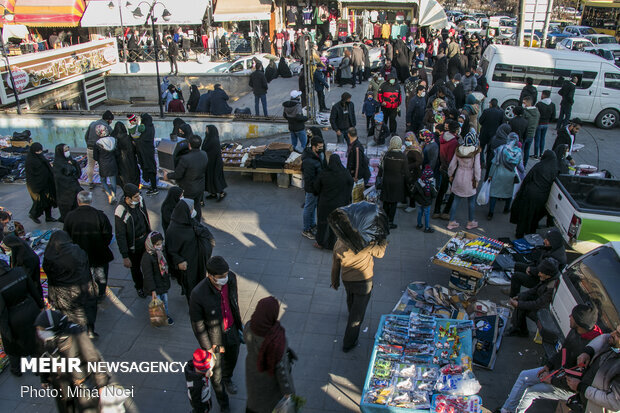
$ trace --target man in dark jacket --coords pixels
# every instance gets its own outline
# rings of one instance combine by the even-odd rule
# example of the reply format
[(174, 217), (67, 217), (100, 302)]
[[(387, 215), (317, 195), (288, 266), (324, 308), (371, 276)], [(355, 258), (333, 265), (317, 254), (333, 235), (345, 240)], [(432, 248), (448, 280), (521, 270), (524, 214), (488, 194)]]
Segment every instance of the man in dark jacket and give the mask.
[(316, 136), (311, 139), (311, 145), (305, 149), (302, 155), (302, 169), (304, 184), (305, 198), (303, 214), (303, 230), (302, 235), (309, 239), (315, 239), (316, 222), (315, 211), (317, 206), (318, 196), (315, 194), (314, 183), (325, 164), (324, 153), (324, 141), (320, 136)]
[[(303, 152), (307, 144), (307, 135), (305, 129), (305, 123), (309, 118), (303, 114), (302, 106), (300, 98), (301, 98), (302, 92), (298, 90), (294, 90), (290, 92), (290, 100), (283, 103), (283, 117), (287, 120), (291, 138), (291, 142), (293, 149), (299, 152)], [(299, 140), (301, 148), (297, 150), (297, 144)]]
[(504, 117), (504, 113), (502, 109), (498, 107), (498, 100), (494, 98), (489, 101), (489, 107), (483, 111), (479, 119), (479, 123), (481, 127), (480, 136), (481, 159), (481, 163), (484, 163), (485, 147), (489, 144), (491, 139), (495, 134), (500, 125), (503, 123)]
[(325, 102), (325, 88), (329, 88), (329, 85), (325, 78), (323, 72), (319, 66), (314, 72), (313, 78), (314, 88), (316, 92), (319, 105), (319, 111), (324, 112), (328, 111)]
[(207, 91), (207, 92), (201, 95), (199, 99), (198, 104), (196, 108), (196, 112), (201, 113), (209, 113), (210, 107), (210, 103), (211, 93), (214, 91)]
[(513, 110), (514, 116), (509, 122), (512, 132), (515, 132), (519, 137), (520, 142), (523, 143), (526, 137), (528, 126), (528, 121), (524, 117), (524, 108), (521, 106), (516, 106)]
[(193, 200), (197, 214), (196, 219), (201, 221), (201, 210), (200, 206), (203, 198), (205, 187), (205, 175), (208, 161), (206, 153), (200, 149), (202, 142), (201, 138), (197, 135), (193, 135), (188, 138), (190, 149), (189, 153), (181, 155), (173, 173), (164, 172), (164, 179), (173, 179), (177, 181), (178, 186), (183, 189), (184, 197)]
[(464, 107), (466, 98), (464, 89), (461, 83), (461, 73), (456, 73), (450, 80), (446, 85), (446, 89), (451, 92), (454, 97), (454, 102), (456, 109), (461, 109)]
[(255, 115), (259, 117), (259, 101), (262, 102), (263, 112), (264, 116), (268, 116), (267, 109), (267, 105), (266, 96), (268, 88), (268, 83), (263, 70), (262, 64), (256, 62), (256, 66), (254, 72), (250, 76), (249, 81), (249, 85), (252, 89), (255, 97)]
[(338, 143), (343, 142), (348, 142), (347, 132), (349, 128), (356, 126), (356, 117), (354, 105), (351, 101), (351, 94), (344, 92), (341, 96), (341, 100), (333, 105), (330, 114), (330, 123), (332, 128), (336, 133)]
[(124, 188), (124, 197), (115, 210), (115, 227), (116, 239), (120, 253), (123, 259), (123, 264), (126, 268), (130, 268), (135, 288), (139, 297), (146, 298), (143, 289), (143, 277), (140, 266), (142, 256), (145, 250), (144, 242), (151, 230), (148, 214), (144, 201), (137, 186), (132, 184), (127, 184)]
[(238, 302), (237, 277), (235, 273), (229, 270), (229, 264), (220, 256), (213, 256), (207, 263), (207, 278), (202, 280), (192, 291), (190, 301), (190, 318), (194, 334), (199, 343), (200, 347), (216, 355), (213, 370), (212, 385), (222, 412), (230, 412), (228, 393), (237, 394), (237, 387), (232, 381), (233, 372), (237, 362), (240, 344), (240, 334), (243, 329)]
[(512, 317), (512, 327), (508, 332), (508, 336), (528, 337), (528, 332), (526, 322), (526, 316), (535, 320), (537, 311), (548, 306), (552, 299), (557, 279), (559, 275), (558, 266), (558, 262), (552, 258), (545, 258), (536, 268), (539, 281), (536, 286), (510, 299), (509, 303), (514, 309)]
[(519, 100), (521, 104), (522, 103), (525, 96), (531, 96), (533, 101), (532, 104), (535, 105), (537, 101), (537, 96), (538, 92), (536, 87), (533, 84), (533, 78), (529, 77), (528, 76), (525, 80), (526, 84), (521, 91)]
[(545, 140), (549, 124), (555, 119), (556, 113), (556, 109), (555, 105), (551, 100), (551, 90), (543, 90), (541, 93), (541, 100), (536, 103), (536, 107), (538, 110), (540, 115), (539, 122), (535, 135), (534, 142), (534, 158), (540, 158), (545, 150)]
[(386, 124), (389, 124), (390, 133), (395, 134), (397, 129), (397, 125), (396, 118), (399, 112), (399, 108), (402, 100), (402, 97), (399, 84), (397, 84), (397, 79), (394, 74), (390, 74), (388, 80), (381, 85), (378, 92), (378, 100), (381, 105), (384, 115)]
[(560, 110), (559, 115), (557, 121), (556, 129), (558, 131), (568, 124), (571, 117), (572, 109), (574, 102), (574, 97), (576, 86), (580, 79), (576, 76), (572, 76), (571, 80), (564, 80), (560, 89), (558, 93), (562, 98), (560, 104)]
[(111, 124), (114, 119), (114, 116), (111, 111), (107, 110), (103, 113), (102, 118), (91, 123), (88, 128), (85, 135), (85, 141), (87, 149), (87, 177), (90, 190), (94, 188), (93, 180), (95, 160), (94, 161), (93, 155), (96, 142), (99, 138), (96, 132), (97, 125), (104, 125), (108, 130), (108, 137), (112, 132)]
[(527, 95), (523, 97), (524, 117), (527, 121), (528, 125), (522, 149), (523, 155), (523, 164), (525, 168), (527, 166), (531, 146), (534, 140), (540, 117), (540, 114), (537, 107), (533, 106), (532, 99), (533, 101), (532, 95)]
[(425, 113), (426, 109), (426, 94), (424, 86), (421, 85), (416, 88), (416, 95), (412, 97), (408, 104), (408, 108), (406, 116), (407, 127), (407, 131), (413, 131), (416, 135), (422, 127)]
[(558, 131), (557, 136), (552, 148), (554, 152), (559, 145), (566, 145), (568, 149), (568, 153), (566, 159), (573, 164), (574, 164), (573, 160), (571, 155), (574, 143), (575, 143), (576, 135), (580, 130), (583, 123), (580, 118), (573, 118), (567, 126)]
[(109, 263), (114, 257), (109, 245), (113, 237), (113, 233), (111, 224), (104, 212), (91, 206), (92, 200), (92, 193), (88, 191), (80, 191), (77, 196), (78, 208), (68, 213), (65, 219), (63, 230), (68, 233), (74, 243), (84, 250), (87, 254), (91, 271), (99, 289), (99, 300), (105, 299), (109, 267)]
[(572, 394), (564, 377), (556, 373), (562, 368), (572, 368), (578, 364), (577, 358), (584, 350), (590, 341), (601, 334), (601, 330), (596, 324), (598, 313), (597, 309), (591, 305), (579, 304), (573, 308), (569, 318), (569, 324), (571, 329), (563, 343), (562, 348), (553, 355), (542, 368), (538, 367), (533, 369), (521, 371), (507, 399), (502, 407), (501, 412), (525, 412), (536, 399), (567, 400)]
[(433, 80), (433, 85), (439, 81), (445, 81), (447, 77), (448, 73), (448, 59), (445, 53), (445, 49), (440, 49), (439, 52), (435, 58), (435, 62), (433, 66), (432, 76)]
[(368, 167), (368, 160), (365, 154), (363, 145), (361, 143), (358, 138), (356, 129), (352, 127), (347, 131), (349, 146), (348, 144), (347, 161), (347, 169), (351, 174), (355, 184), (359, 179), (363, 179), (366, 184), (370, 177), (370, 171)]
[(168, 58), (170, 65), (170, 75), (177, 75), (178, 71), (178, 67), (177, 60), (179, 50), (177, 45), (174, 41), (171, 36), (167, 36), (166, 39), (167, 42), (166, 45), (168, 49)]
[[(206, 108), (206, 112), (215, 115), (227, 115), (232, 113), (232, 109), (228, 103), (229, 97), (225, 91), (221, 88), (221, 84), (214, 84), (214, 90), (209, 93), (209, 97), (205, 104)], [(199, 101), (199, 108), (200, 106), (200, 99)]]

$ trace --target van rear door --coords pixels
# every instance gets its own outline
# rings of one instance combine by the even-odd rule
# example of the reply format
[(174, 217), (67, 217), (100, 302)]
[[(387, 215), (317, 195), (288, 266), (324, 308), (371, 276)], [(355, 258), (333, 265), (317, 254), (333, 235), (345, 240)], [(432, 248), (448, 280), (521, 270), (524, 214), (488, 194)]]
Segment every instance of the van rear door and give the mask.
[(614, 108), (620, 112), (620, 70), (610, 64), (604, 64), (601, 71), (601, 84), (599, 89), (600, 109)]

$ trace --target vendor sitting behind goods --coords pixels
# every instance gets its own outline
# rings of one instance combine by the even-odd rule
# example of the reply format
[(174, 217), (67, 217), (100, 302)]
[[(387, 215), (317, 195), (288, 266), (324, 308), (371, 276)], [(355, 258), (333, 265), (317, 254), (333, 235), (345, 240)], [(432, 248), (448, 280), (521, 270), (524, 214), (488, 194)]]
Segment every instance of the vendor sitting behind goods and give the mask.
[(556, 281), (559, 275), (558, 266), (558, 262), (553, 258), (545, 258), (532, 272), (537, 273), (539, 280), (538, 284), (534, 287), (510, 299), (509, 303), (514, 309), (512, 317), (512, 328), (508, 331), (508, 336), (528, 337), (528, 333), (526, 321), (526, 316), (535, 320), (537, 311), (548, 306), (552, 299)]
[[(558, 263), (558, 269), (560, 272), (567, 263), (567, 259), (563, 239), (560, 231), (556, 228), (551, 228), (544, 236), (544, 246), (541, 247), (542, 253), (538, 262), (539, 263), (545, 259), (550, 257), (555, 259)], [(538, 284), (539, 280), (535, 267), (522, 263), (516, 263), (514, 274), (511, 279), (511, 283), (510, 288), (507, 287), (502, 289), (502, 292), (510, 297), (514, 297), (518, 295), (522, 286), (532, 288)]]

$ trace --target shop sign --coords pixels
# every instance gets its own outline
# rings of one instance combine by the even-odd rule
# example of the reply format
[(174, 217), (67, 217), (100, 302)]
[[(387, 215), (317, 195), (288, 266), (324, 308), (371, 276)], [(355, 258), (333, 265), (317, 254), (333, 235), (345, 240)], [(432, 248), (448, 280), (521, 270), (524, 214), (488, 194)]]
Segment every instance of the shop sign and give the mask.
[(11, 77), (7, 72), (6, 77), (6, 82), (12, 89), (16, 89), (18, 93), (21, 93), (28, 84), (29, 82), (29, 74), (22, 70), (12, 70), (12, 76), (15, 84), (13, 85), (11, 82)]
[[(69, 47), (61, 53), (54, 53), (50, 56), (49, 52), (34, 53), (22, 56), (20, 60), (11, 64), (13, 71), (14, 77), (18, 74), (19, 80), (15, 78), (16, 85), (19, 93), (28, 93), (39, 89), (43, 92), (52, 88), (55, 83), (102, 69), (116, 64), (118, 60), (117, 50), (113, 40), (103, 42), (89, 42), (78, 46)], [(12, 94), (10, 79), (5, 82), (5, 92), (7, 96)], [(32, 59), (24, 59), (25, 56)]]

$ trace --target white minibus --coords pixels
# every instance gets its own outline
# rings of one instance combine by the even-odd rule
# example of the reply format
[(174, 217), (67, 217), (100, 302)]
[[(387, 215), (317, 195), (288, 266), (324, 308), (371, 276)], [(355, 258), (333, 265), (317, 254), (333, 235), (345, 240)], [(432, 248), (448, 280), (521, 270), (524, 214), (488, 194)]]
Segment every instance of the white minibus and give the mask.
[(519, 97), (527, 76), (532, 78), (537, 89), (539, 101), (542, 90), (551, 90), (551, 100), (555, 103), (558, 116), (561, 97), (558, 92), (564, 80), (569, 80), (576, 75), (579, 80), (576, 87), (571, 117), (580, 117), (583, 121), (594, 122), (599, 128), (610, 129), (620, 124), (620, 68), (600, 57), (586, 52), (530, 48), (501, 45), (489, 45), (485, 51), (480, 63), (489, 85), (487, 99), (496, 98), (508, 117), (514, 117), (512, 110), (519, 102)]

